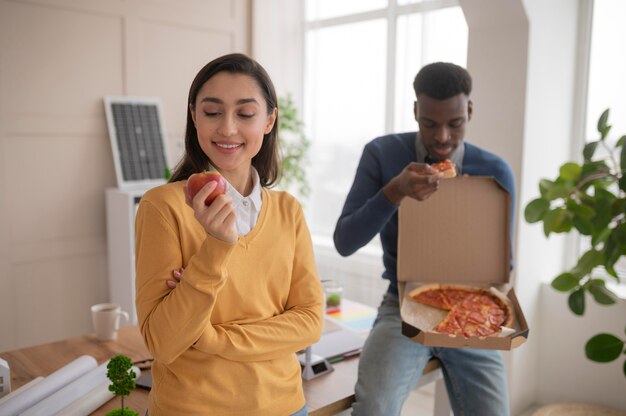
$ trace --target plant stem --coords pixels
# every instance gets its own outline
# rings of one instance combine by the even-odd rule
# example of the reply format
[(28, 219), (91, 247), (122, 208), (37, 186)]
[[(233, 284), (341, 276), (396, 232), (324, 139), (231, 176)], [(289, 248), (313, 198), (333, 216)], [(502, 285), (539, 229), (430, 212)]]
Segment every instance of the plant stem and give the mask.
[(617, 168), (620, 166), (619, 165), (616, 160), (614, 156), (614, 153), (607, 145), (605, 140), (601, 140), (600, 142), (605, 149), (609, 155), (612, 165), (614, 171), (618, 172), (621, 170)]
[(598, 179), (608, 178), (609, 177), (613, 178), (613, 180), (617, 180), (618, 179), (617, 175), (613, 174), (609, 172), (600, 172), (586, 177), (576, 185), (576, 190), (581, 190), (582, 187), (588, 183), (592, 182)]

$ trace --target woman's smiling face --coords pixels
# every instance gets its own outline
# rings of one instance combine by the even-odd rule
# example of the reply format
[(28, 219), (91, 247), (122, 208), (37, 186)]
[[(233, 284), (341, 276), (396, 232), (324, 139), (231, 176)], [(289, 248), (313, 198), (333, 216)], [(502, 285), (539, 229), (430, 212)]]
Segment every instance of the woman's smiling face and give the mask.
[(267, 105), (259, 86), (253, 78), (243, 74), (224, 72), (219, 72), (207, 81), (198, 92), (194, 106), (190, 109), (197, 132), (200, 147), (217, 169), (223, 174), (239, 178), (248, 177), (252, 159), (259, 151), (263, 143), (264, 135), (271, 131), (276, 119), (277, 109), (268, 110)]

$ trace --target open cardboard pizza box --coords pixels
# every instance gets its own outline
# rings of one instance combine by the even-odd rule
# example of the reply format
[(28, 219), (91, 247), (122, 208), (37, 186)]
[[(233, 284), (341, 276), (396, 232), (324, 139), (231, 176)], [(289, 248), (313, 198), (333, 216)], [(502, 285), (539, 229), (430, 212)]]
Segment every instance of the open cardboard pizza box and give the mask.
[[(511, 250), (510, 227), (510, 194), (492, 177), (463, 176), (440, 181), (439, 190), (426, 200), (420, 202), (410, 198), (404, 198), (399, 209), (398, 262), (397, 269), (403, 334), (420, 343), (430, 346), (508, 350), (518, 347), (526, 341), (529, 331), (526, 321), (513, 290), (509, 285)], [(497, 289), (508, 298), (515, 314), (513, 328), (505, 333), (496, 336), (468, 338), (429, 331), (447, 314), (411, 300), (406, 295), (419, 286), (434, 283), (457, 284)]]

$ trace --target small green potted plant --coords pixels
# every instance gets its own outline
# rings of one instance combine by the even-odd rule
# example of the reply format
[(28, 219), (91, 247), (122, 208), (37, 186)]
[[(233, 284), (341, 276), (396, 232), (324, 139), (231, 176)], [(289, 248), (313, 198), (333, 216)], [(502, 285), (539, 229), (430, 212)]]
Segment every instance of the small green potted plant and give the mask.
[[(558, 275), (552, 280), (552, 287), (558, 291), (569, 292), (568, 306), (575, 315), (583, 315), (585, 310), (585, 292), (589, 293), (598, 304), (607, 305), (616, 303), (617, 297), (606, 285), (606, 279), (613, 279), (620, 284), (620, 278), (615, 268), (616, 264), (626, 253), (626, 134), (613, 143), (606, 138), (612, 126), (608, 124), (609, 109), (606, 109), (598, 120), (597, 129), (600, 134), (599, 140), (590, 142), (584, 146), (582, 163), (568, 162), (560, 166), (559, 175), (555, 180), (542, 179), (539, 184), (540, 196), (527, 204), (524, 212), (526, 221), (530, 223), (543, 222), (544, 234), (576, 232), (588, 240), (590, 248), (582, 254), (573, 268)], [(606, 333), (601, 333), (592, 337), (585, 345), (585, 353), (590, 360), (603, 363), (615, 360), (624, 353), (625, 341), (618, 336)], [(622, 369), (626, 377), (626, 360)]]
[(279, 119), (279, 141), (282, 152), (282, 175), (278, 183), (282, 187), (286, 189), (292, 188), (296, 190), (301, 197), (306, 198), (310, 193), (310, 187), (307, 180), (305, 167), (308, 162), (307, 155), (310, 146), (310, 142), (306, 137), (304, 133), (304, 124), (299, 117), (297, 111), (295, 104), (290, 94), (285, 97), (278, 97)]
[(121, 398), (121, 408), (112, 410), (111, 412), (107, 413), (107, 416), (139, 416), (139, 414), (131, 410), (124, 407), (124, 397), (128, 395), (134, 390), (136, 386), (135, 382), (136, 374), (132, 369), (132, 361), (127, 357), (123, 355), (117, 355), (108, 362), (107, 367), (107, 376), (111, 382), (108, 388), (110, 391)]

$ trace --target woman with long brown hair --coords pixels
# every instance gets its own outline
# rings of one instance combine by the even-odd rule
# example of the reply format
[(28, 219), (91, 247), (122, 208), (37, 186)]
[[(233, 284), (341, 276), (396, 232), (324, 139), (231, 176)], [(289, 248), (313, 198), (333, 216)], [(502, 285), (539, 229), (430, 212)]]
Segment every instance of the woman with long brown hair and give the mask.
[[(243, 54), (231, 54), (215, 59), (200, 70), (190, 87), (184, 154), (169, 183), (148, 191), (141, 200), (136, 221), (137, 310), (143, 337), (153, 357), (153, 384), (149, 401), (149, 415), (306, 415), (299, 362), (295, 353), (320, 338), (322, 323), (322, 294), (313, 255), (311, 239), (300, 204), (288, 193), (268, 189), (279, 176), (278, 135), (278, 110), (275, 90), (267, 72), (256, 62)], [(209, 182), (194, 197), (186, 187), (189, 176), (205, 170), (217, 170), (227, 182), (227, 190), (207, 206), (204, 199), (216, 189), (216, 181)], [(184, 278), (168, 286), (172, 271), (184, 269)]]

